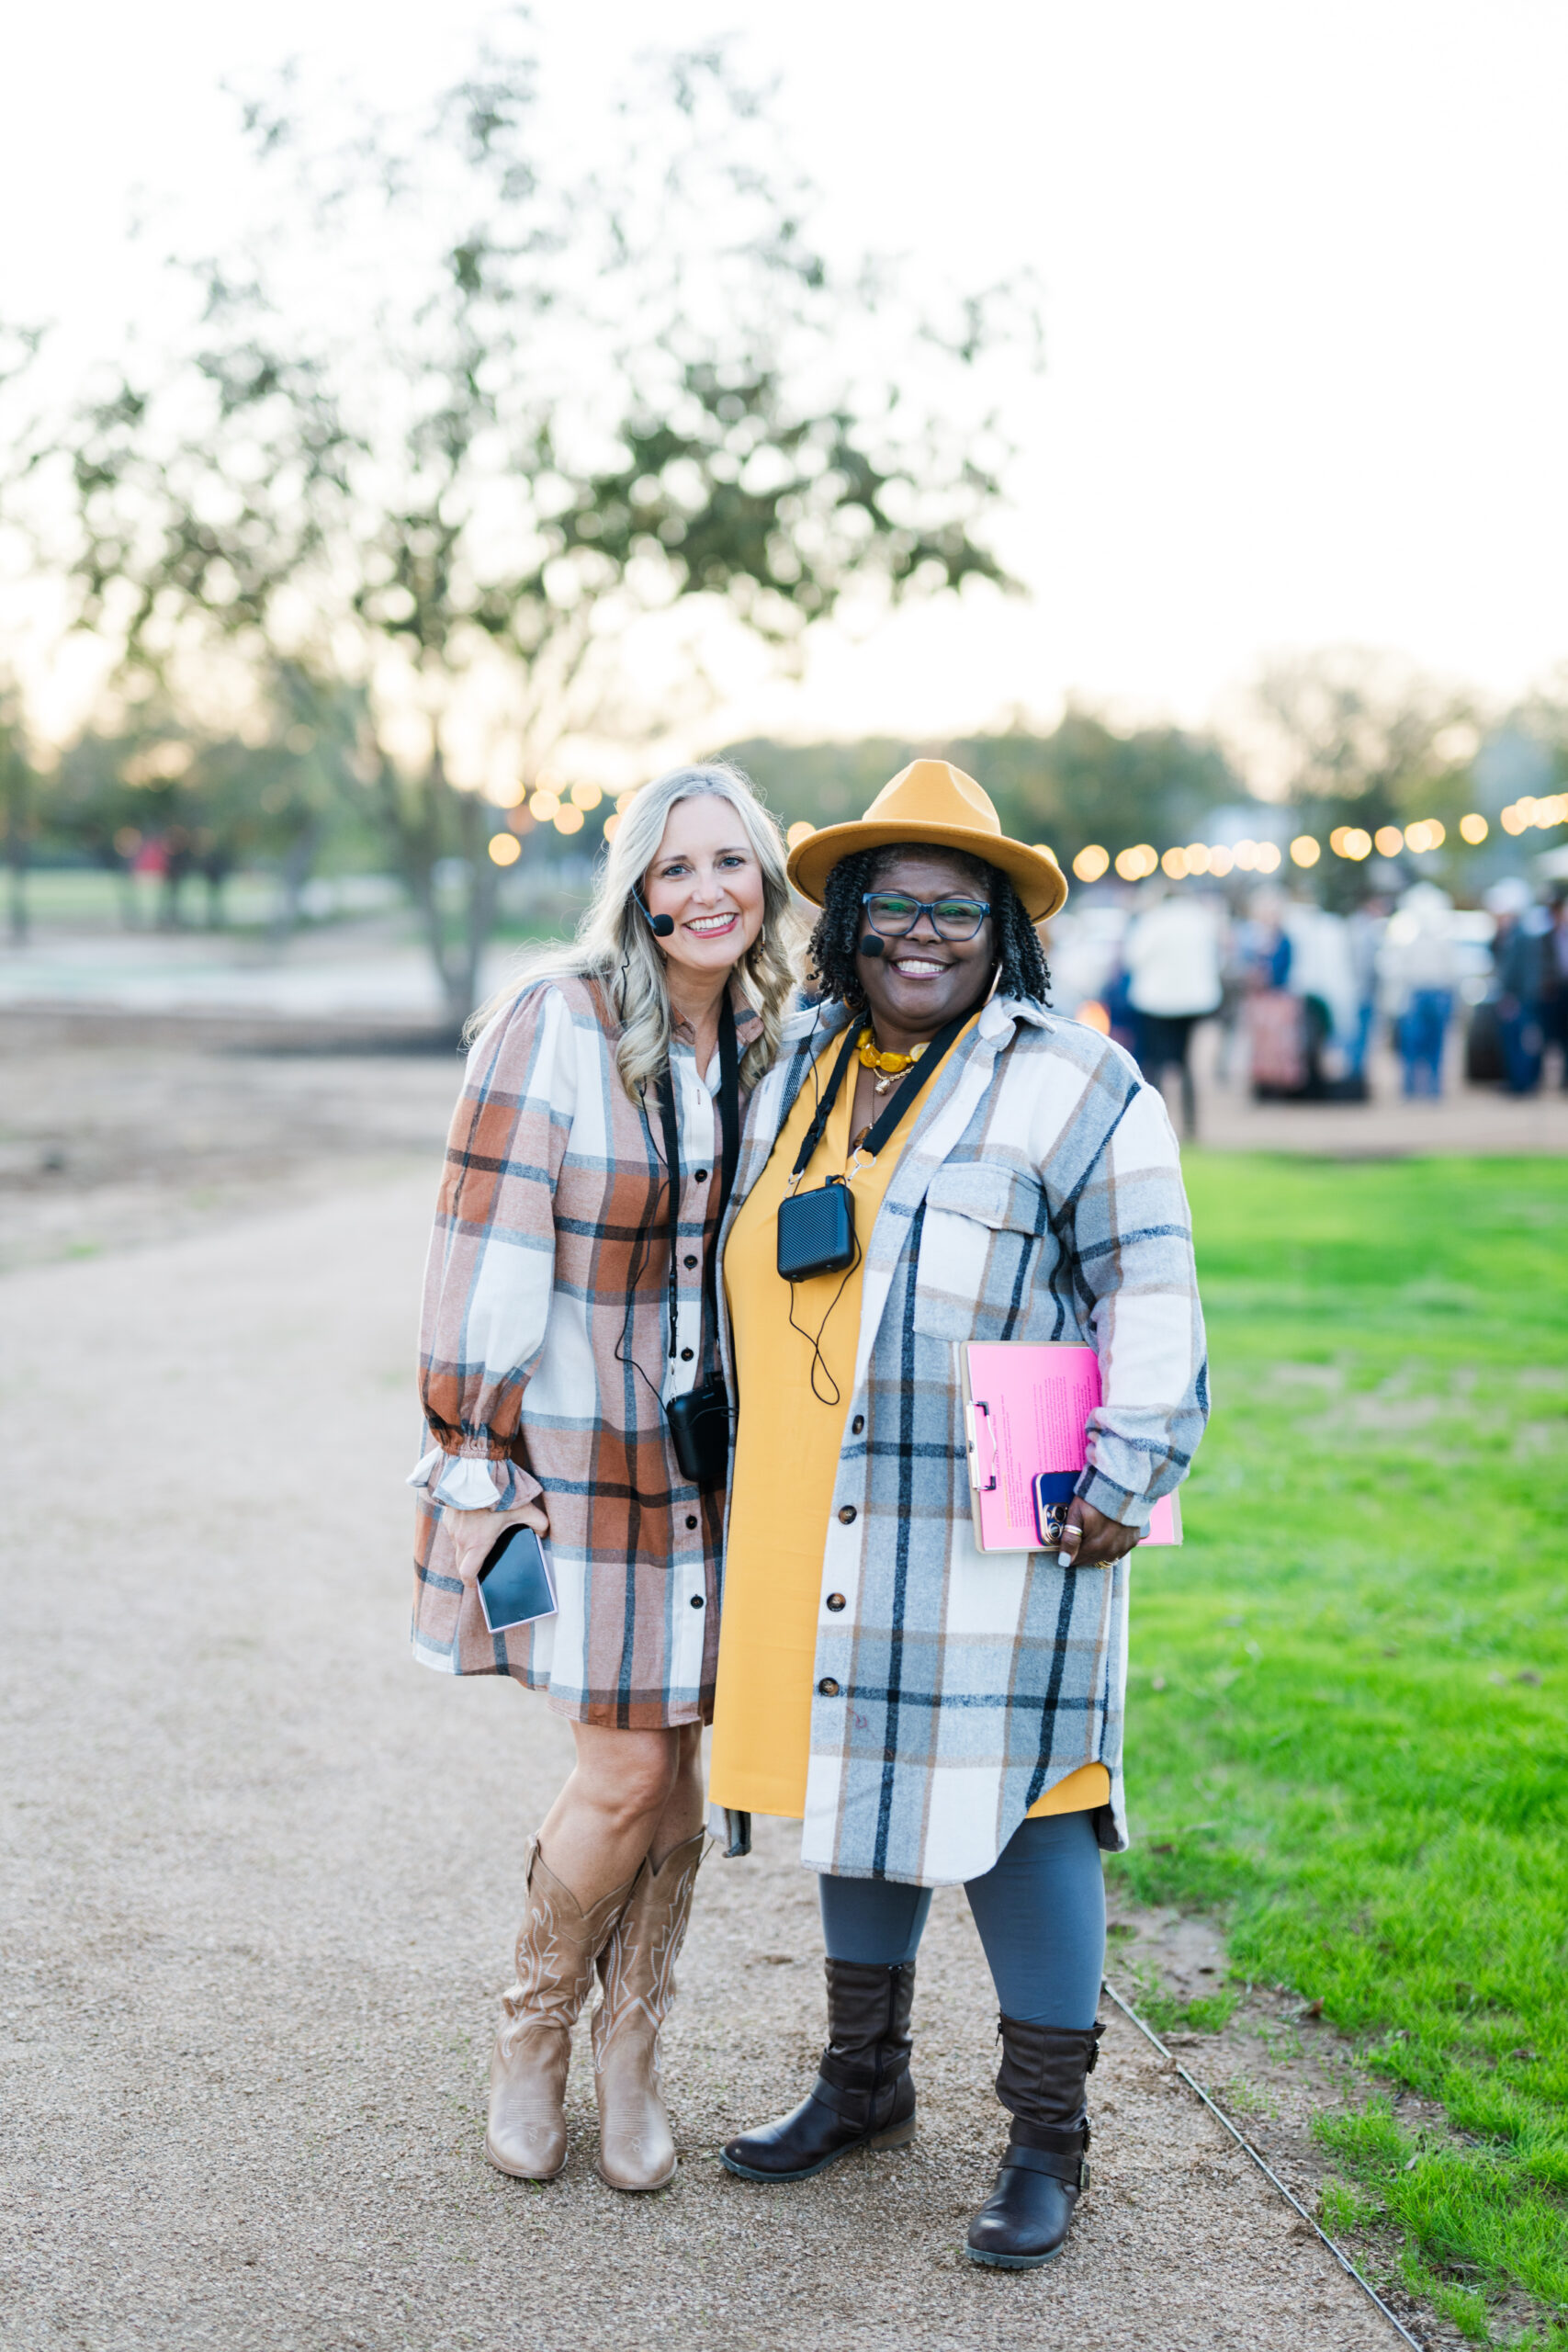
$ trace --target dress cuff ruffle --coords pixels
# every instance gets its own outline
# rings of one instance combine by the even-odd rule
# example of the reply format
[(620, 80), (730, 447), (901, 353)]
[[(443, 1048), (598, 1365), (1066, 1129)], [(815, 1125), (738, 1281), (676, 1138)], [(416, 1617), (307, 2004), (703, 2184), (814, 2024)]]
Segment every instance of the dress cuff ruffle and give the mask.
[(543, 1491), (538, 1482), (510, 1459), (449, 1454), (437, 1445), (423, 1454), (406, 1482), (412, 1487), (424, 1491), (432, 1503), (458, 1510), (509, 1510), (532, 1500)]

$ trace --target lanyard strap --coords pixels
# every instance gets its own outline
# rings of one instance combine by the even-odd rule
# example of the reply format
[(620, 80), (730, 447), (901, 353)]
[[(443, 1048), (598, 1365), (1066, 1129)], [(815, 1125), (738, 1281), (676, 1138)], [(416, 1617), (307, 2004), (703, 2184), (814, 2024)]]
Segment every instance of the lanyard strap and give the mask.
[[(721, 1162), (718, 1209), (714, 1229), (716, 1236), (728, 1204), (738, 1166), (739, 1137), (738, 1035), (733, 1007), (727, 993), (720, 1015), (719, 1027)], [(669, 1357), (677, 1356), (678, 1285), (677, 1264), (681, 1177), (678, 1122), (672, 1064), (668, 1063), (659, 1086), (669, 1185)], [(705, 1342), (709, 1323), (716, 1334), (716, 1287), (714, 1253), (705, 1239), (703, 1284)]]
[[(936, 1034), (926, 1051), (903, 1080), (885, 1110), (865, 1136), (858, 1149), (874, 1160), (971, 1017), (968, 1011)], [(791, 1174), (792, 1189), (805, 1172), (823, 1136), (847, 1069), (858, 1045), (862, 1023), (852, 1019), (826, 1091), (818, 1104), (804, 1138)]]

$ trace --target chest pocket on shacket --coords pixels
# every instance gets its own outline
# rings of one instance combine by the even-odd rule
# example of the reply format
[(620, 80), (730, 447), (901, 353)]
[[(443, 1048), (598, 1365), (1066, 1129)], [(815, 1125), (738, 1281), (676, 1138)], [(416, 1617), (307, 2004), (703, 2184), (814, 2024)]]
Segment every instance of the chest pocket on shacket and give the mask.
[(927, 1190), (915, 1288), (914, 1322), (918, 1333), (948, 1340), (1049, 1338), (1028, 1324), (1042, 1281), (1058, 1256), (1043, 1187), (1033, 1179), (996, 1161), (952, 1161), (938, 1170)]

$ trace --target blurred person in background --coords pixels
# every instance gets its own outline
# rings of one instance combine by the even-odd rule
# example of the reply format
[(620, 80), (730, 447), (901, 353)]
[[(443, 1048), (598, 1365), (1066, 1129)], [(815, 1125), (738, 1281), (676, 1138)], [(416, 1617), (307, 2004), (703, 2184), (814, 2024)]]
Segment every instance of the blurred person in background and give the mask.
[(1358, 984), (1352, 937), (1346, 920), (1306, 897), (1287, 897), (1281, 906), (1280, 919), (1290, 945), (1287, 986), (1301, 1005), (1306, 1072), (1303, 1092), (1311, 1099), (1364, 1100), (1364, 1083), (1352, 1072), (1351, 1060), (1358, 1032)]
[(1373, 896), (1362, 901), (1346, 921), (1355, 1002), (1354, 1027), (1349, 1046), (1348, 1065), (1350, 1076), (1366, 1083), (1368, 1059), (1376, 1013), (1378, 989), (1378, 957), (1386, 930), (1389, 911), (1386, 899)]
[(1562, 1057), (1560, 1084), (1568, 1091), (1568, 890), (1560, 885), (1553, 889), (1551, 905), (1551, 983), (1547, 1010), (1548, 1038), (1556, 1045)]
[(1549, 1012), (1555, 980), (1556, 944), (1551, 915), (1534, 899), (1526, 881), (1509, 876), (1486, 893), (1486, 904), (1499, 923), (1493, 948), (1495, 997), (1504, 1063), (1504, 1083), (1508, 1093), (1523, 1096), (1539, 1091), (1541, 1082)]
[(1239, 983), (1250, 1089), (1258, 1099), (1293, 1099), (1305, 1093), (1311, 1076), (1303, 1002), (1291, 987), (1294, 947), (1285, 921), (1286, 901), (1277, 888), (1255, 891), (1235, 931), (1233, 961)]
[[(575, 945), (545, 953), (484, 1015), (453, 1122), (426, 1275), (421, 1388), (429, 1447), (409, 1481), (419, 1489), (414, 1657), (444, 1674), (511, 1676), (572, 1724), (576, 1765), (524, 1855), (525, 1915), (492, 2057), (486, 2154), (505, 2175), (547, 2181), (566, 2162), (564, 2099), (573, 2024), (599, 1975), (592, 2037), (603, 2179), (623, 2191), (658, 2189), (677, 2163), (660, 2086), (659, 2044), (704, 1846), (701, 1741), (713, 1704), (728, 1409), (716, 1431), (717, 1476), (685, 1474), (666, 1412), (704, 1385), (717, 1345), (715, 1252), (726, 1187), (738, 1161), (742, 1099), (772, 1064), (793, 981), (787, 949), (795, 929), (778, 829), (739, 772), (717, 764), (677, 770), (641, 790), (622, 816)], [(519, 1524), (549, 1537), (558, 1602), (553, 1615), (492, 1634), (476, 1585), (499, 1537)]]
[(1195, 1093), (1190, 1058), (1191, 1034), (1198, 1022), (1217, 1012), (1222, 998), (1220, 928), (1207, 898), (1178, 893), (1163, 883), (1150, 882), (1122, 944), (1128, 1001), (1134, 1018), (1134, 1054), (1143, 1072), (1157, 1089), (1169, 1069), (1179, 1072), (1184, 1133), (1188, 1140), (1195, 1139), (1197, 1125)]
[(1277, 888), (1255, 891), (1248, 907), (1247, 919), (1241, 929), (1242, 953), (1251, 984), (1260, 989), (1287, 989), (1292, 976), (1292, 944), (1284, 919), (1286, 903), (1283, 894)]
[(1447, 893), (1431, 882), (1420, 881), (1405, 891), (1389, 922), (1378, 958), (1378, 970), (1385, 1003), (1394, 1021), (1403, 1069), (1403, 1092), (1408, 1098), (1441, 1096), (1444, 1047), (1453, 1008), (1458, 963), (1450, 933), (1451, 901)]
[[(818, 997), (786, 1025), (780, 1063), (755, 1097), (723, 1260), (739, 1405), (710, 1785), (740, 1851), (751, 1812), (803, 1820), (802, 1861), (819, 1874), (829, 2031), (815, 2084), (795, 2109), (728, 2142), (722, 2161), (742, 2177), (775, 2184), (806, 2180), (855, 2148), (904, 2146), (916, 2133), (910, 2030), (917, 1951), (935, 1885), (964, 1883), (1001, 2007), (998, 2097), (1013, 2119), (995, 2191), (969, 2225), (968, 2257), (997, 2267), (1033, 2267), (1059, 2253), (1083, 2187), (1105, 1931), (1101, 1853), (1128, 1843), (1122, 1785), (1129, 1554), (1156, 1499), (1184, 1478), (1208, 1411), (1203, 1336), (1179, 1153), (1161, 1096), (1100, 1032), (1052, 1013), (1035, 922), (1062, 903), (1066, 887), (1051, 855), (1006, 838), (981, 786), (942, 761), (917, 761), (886, 786), (861, 822), (827, 827), (791, 853), (791, 879), (823, 910), (809, 950)], [(955, 1343), (982, 1338), (1094, 1345), (1104, 1380), (1061, 1548), (989, 1557), (976, 1549)], [(853, 1256), (780, 1275), (786, 1208), (820, 1219), (840, 1183), (854, 1204)]]
[[(1267, 981), (1262, 967), (1266, 953), (1265, 933), (1257, 918), (1255, 903), (1231, 915), (1222, 929), (1223, 947), (1221, 967), (1222, 1001), (1219, 1018), (1223, 1028), (1218, 1073), (1224, 1083), (1234, 1083), (1238, 1072), (1245, 1077), (1248, 1045), (1248, 1010), (1250, 999)], [(1276, 934), (1272, 928), (1267, 932), (1267, 947), (1271, 949)]]
[(1107, 1025), (1104, 1033), (1127, 1054), (1138, 1059), (1140, 1019), (1131, 1001), (1131, 980), (1119, 954), (1106, 987), (1103, 1001)]

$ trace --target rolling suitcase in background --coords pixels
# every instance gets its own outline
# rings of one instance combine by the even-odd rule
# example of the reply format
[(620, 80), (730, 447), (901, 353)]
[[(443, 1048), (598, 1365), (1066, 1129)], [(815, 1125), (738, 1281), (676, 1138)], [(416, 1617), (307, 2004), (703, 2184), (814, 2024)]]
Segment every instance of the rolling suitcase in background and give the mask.
[(1309, 1075), (1305, 1012), (1302, 1000), (1282, 989), (1259, 989), (1245, 1001), (1251, 1090), (1257, 1098), (1301, 1095), (1306, 1090)]

